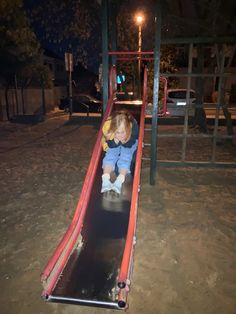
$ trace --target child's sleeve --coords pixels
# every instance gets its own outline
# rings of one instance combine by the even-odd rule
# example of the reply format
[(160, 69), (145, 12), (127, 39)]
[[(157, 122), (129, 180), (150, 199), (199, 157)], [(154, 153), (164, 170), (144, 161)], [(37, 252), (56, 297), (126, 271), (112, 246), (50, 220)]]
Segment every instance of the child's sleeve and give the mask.
[(107, 137), (109, 128), (110, 128), (111, 121), (109, 120), (107, 120), (104, 124), (102, 130), (103, 134), (102, 143), (103, 150), (106, 151), (109, 149), (107, 148), (114, 148), (120, 145), (121, 144), (116, 144), (114, 140), (114, 134), (111, 135), (109, 139)]
[(107, 151), (108, 150), (108, 146), (106, 138), (108, 129), (109, 128), (108, 123), (108, 121), (105, 121), (105, 122), (102, 129), (103, 136), (102, 139), (102, 146), (104, 151)]
[(102, 147), (104, 151), (107, 151), (108, 149), (108, 145), (104, 136), (102, 138)]

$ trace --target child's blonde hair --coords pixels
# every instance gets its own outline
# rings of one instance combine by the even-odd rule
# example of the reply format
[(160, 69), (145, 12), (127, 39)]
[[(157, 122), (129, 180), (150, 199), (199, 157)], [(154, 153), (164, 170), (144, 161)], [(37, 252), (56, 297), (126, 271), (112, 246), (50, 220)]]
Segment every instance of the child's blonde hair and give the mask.
[(120, 111), (114, 111), (110, 117), (109, 118), (111, 121), (110, 127), (109, 129), (106, 137), (108, 138), (113, 134), (114, 134), (121, 124), (123, 124), (125, 129), (126, 135), (125, 143), (126, 142), (128, 142), (131, 136), (132, 130), (132, 120), (133, 120), (132, 116), (128, 111), (122, 110)]

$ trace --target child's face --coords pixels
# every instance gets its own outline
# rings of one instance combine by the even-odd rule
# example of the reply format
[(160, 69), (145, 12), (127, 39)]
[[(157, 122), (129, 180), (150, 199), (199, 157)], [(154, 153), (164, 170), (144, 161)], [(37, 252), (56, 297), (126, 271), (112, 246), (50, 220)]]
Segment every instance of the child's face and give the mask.
[(120, 141), (123, 142), (126, 138), (126, 132), (124, 124), (122, 123), (118, 128), (115, 133), (115, 138)]

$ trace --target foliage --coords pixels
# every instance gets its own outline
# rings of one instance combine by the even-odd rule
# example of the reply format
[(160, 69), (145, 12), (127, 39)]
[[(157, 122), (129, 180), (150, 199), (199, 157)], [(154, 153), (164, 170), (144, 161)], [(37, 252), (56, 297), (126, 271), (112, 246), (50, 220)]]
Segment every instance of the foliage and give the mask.
[(169, 0), (165, 2), (165, 6), (163, 14), (165, 17), (164, 21), (165, 25), (165, 31), (164, 35), (168, 35), (174, 37), (195, 37), (203, 36), (207, 37), (226, 36), (235, 36), (235, 13), (234, 15), (235, 4), (235, 0), (194, 0), (186, 2), (180, 1), (173, 1)]
[(40, 60), (37, 60), (36, 62), (24, 67), (20, 73), (18, 77), (18, 82), (22, 88), (25, 88), (30, 85), (33, 86), (42, 86), (47, 88), (51, 88), (52, 86), (53, 78), (53, 74), (50, 69), (46, 66), (40, 63)]
[(40, 56), (40, 48), (35, 35), (32, 31), (28, 20), (22, 6), (22, 0), (0, 0), (0, 35), (1, 39), (0, 44), (0, 54), (1, 78), (4, 84), (8, 84), (12, 82), (16, 73), (21, 74), (31, 65), (36, 63)]
[[(47, 68), (40, 63), (41, 57), (40, 47), (35, 34), (31, 29), (29, 21), (23, 8), (22, 0), (0, 0), (0, 65), (1, 69), (0, 78), (2, 85), (5, 86), (6, 113), (9, 120), (10, 118), (10, 105), (8, 97), (8, 90), (10, 86), (21, 87), (22, 91), (33, 79), (37, 80), (40, 84), (46, 86), (50, 80), (50, 74)], [(24, 106), (23, 91), (22, 94), (22, 108), (24, 113)], [(15, 101), (18, 109), (18, 103), (17, 92)]]
[(75, 63), (80, 62), (86, 67), (90, 65), (94, 51), (99, 50), (100, 52), (101, 39), (100, 12), (100, 8), (96, 0), (89, 1), (85, 0), (63, 0), (59, 2), (56, 0), (50, 0), (46, 1), (40, 0), (42, 1), (32, 1), (30, 9), (28, 12), (29, 16), (35, 28), (35, 29), (42, 39), (42, 43), (58, 50), (63, 54), (67, 51), (73, 52)]

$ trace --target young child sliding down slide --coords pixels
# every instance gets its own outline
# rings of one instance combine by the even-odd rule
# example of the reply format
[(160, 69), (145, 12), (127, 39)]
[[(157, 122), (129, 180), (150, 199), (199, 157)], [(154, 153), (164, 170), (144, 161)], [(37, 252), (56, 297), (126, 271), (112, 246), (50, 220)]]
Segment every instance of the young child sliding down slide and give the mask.
[[(127, 111), (115, 111), (105, 122), (103, 128), (103, 138), (102, 142), (103, 148), (106, 153), (102, 164), (103, 169), (101, 193), (103, 193), (112, 190), (119, 194), (121, 193), (122, 184), (123, 184), (125, 180), (126, 174), (130, 173), (130, 167), (133, 155), (137, 148), (138, 136), (138, 126), (136, 121), (132, 115)], [(115, 170), (117, 164), (119, 174), (113, 184), (110, 180), (110, 176), (111, 172)]]

